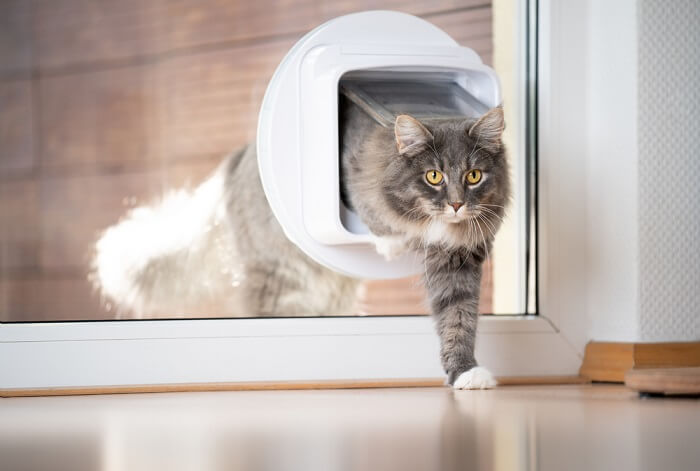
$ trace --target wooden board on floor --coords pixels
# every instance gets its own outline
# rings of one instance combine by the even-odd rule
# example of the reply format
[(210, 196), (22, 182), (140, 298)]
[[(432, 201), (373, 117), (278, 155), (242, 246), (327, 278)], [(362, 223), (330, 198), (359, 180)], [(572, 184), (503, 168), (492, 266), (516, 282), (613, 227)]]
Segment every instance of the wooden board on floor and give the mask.
[(580, 375), (588, 378), (593, 381), (612, 382), (625, 382), (625, 372), (631, 369), (641, 369), (665, 367), (700, 367), (700, 342), (631, 343), (615, 342), (590, 342), (586, 347), (583, 363), (580, 370)]
[(669, 368), (637, 369), (628, 371), (625, 376), (625, 385), (634, 390), (644, 393), (671, 395), (700, 395), (700, 367), (687, 367), (685, 368)]
[[(0, 397), (64, 396), (73, 395), (92, 395), (177, 392), (245, 391), (270, 390), (348, 389), (388, 388), (439, 387), (444, 386), (444, 378), (413, 378), (407, 379), (338, 380), (316, 381), (251, 382), (213, 383), (130, 385), (54, 388), (10, 389), (0, 390)], [(588, 380), (579, 376), (541, 376), (537, 377), (497, 377), (499, 386), (549, 385), (574, 384), (586, 384)]]

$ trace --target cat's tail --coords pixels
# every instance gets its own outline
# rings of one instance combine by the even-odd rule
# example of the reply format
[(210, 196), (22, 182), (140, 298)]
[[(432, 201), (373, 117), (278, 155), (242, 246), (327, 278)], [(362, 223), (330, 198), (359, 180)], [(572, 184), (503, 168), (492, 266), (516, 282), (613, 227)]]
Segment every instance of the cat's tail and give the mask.
[(187, 315), (189, 309), (200, 309), (206, 304), (218, 299), (236, 283), (236, 256), (232, 231), (226, 216), (226, 206), (224, 186), (225, 171), (221, 168), (195, 189), (172, 191), (153, 204), (132, 209), (116, 224), (106, 229), (101, 235), (95, 246), (91, 277), (93, 284), (102, 296), (108, 309), (113, 309), (121, 316), (125, 314), (136, 317), (171, 316)]

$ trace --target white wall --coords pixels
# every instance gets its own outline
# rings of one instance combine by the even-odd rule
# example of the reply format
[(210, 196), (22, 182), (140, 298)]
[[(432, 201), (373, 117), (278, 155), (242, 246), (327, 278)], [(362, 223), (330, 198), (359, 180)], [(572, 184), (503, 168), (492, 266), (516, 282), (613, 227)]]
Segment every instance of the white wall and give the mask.
[(698, 48), (700, 44), (697, 25), (700, 20), (700, 2), (661, 0), (588, 0), (586, 4), (587, 39), (586, 66), (585, 112), (586, 117), (585, 210), (585, 305), (589, 339), (600, 341), (676, 341), (700, 339), (700, 187), (700, 142), (698, 129), (700, 108)]
[(638, 7), (638, 109), (637, 117), (639, 158), (639, 329), (640, 341), (700, 340), (700, 27), (700, 2), (696, 0), (640, 0)]
[(588, 4), (587, 99), (587, 130), (588, 154), (586, 160), (586, 207), (587, 310), (589, 325), (589, 337), (594, 340), (627, 341), (639, 341), (638, 296), (638, 267), (637, 168), (638, 164), (636, 115), (637, 109), (637, 73), (636, 2), (632, 0), (590, 0)]

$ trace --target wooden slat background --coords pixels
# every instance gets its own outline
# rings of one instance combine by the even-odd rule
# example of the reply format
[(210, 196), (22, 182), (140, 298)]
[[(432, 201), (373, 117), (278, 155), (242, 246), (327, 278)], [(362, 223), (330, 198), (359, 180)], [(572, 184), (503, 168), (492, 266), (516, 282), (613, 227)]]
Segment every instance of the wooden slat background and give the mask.
[[(90, 248), (100, 231), (117, 220), (128, 207), (147, 201), (169, 187), (198, 184), (228, 152), (253, 140), (259, 105), (272, 72), (292, 44), (311, 28), (338, 15), (368, 9), (395, 9), (422, 16), (445, 30), (462, 44), (473, 48), (490, 64), (492, 52), (490, 0), (279, 1), (183, 0), (0, 0), (0, 321), (106, 319), (114, 315), (100, 303), (86, 279)], [(362, 308), (364, 314), (425, 314), (422, 289), (417, 279), (367, 283)], [(486, 277), (481, 311), (490, 311), (490, 280)]]

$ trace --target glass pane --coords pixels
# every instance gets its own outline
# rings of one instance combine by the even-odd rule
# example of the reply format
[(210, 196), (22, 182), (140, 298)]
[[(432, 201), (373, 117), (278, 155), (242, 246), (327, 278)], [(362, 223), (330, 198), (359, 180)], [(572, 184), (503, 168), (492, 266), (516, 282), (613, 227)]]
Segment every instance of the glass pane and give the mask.
[[(259, 183), (254, 164), (244, 181), (222, 181), (211, 178), (237, 150), (254, 141), (260, 103), (272, 73), (292, 45), (310, 29), (331, 18), (367, 8), (366, 2), (305, 1), (259, 2), (96, 0), (87, 9), (81, 0), (31, 2), (10, 0), (0, 5), (0, 322), (112, 319), (348, 315), (427, 315), (425, 292), (419, 275), (405, 279), (370, 281), (350, 280), (307, 261), (300, 263), (290, 242), (261, 249), (266, 236), (260, 229), (271, 215), (263, 197), (247, 190)], [(524, 136), (524, 86), (523, 81), (525, 16), (519, 1), (387, 0), (373, 3), (372, 8), (404, 11), (428, 20), (477, 53), (486, 64), (495, 68), (502, 82), (507, 127), (504, 139), (509, 149), (512, 170), (513, 202), (483, 269), (480, 311), (486, 314), (521, 314), (526, 312), (526, 222), (528, 217)], [(225, 191), (259, 209), (241, 222), (212, 201), (223, 200)], [(96, 254), (109, 233), (111, 247), (122, 247), (96, 263)], [(96, 277), (95, 266), (109, 263), (109, 270)], [(248, 254), (262, 253), (259, 263), (248, 263)], [(104, 296), (104, 284), (109, 282), (111, 296)]]

